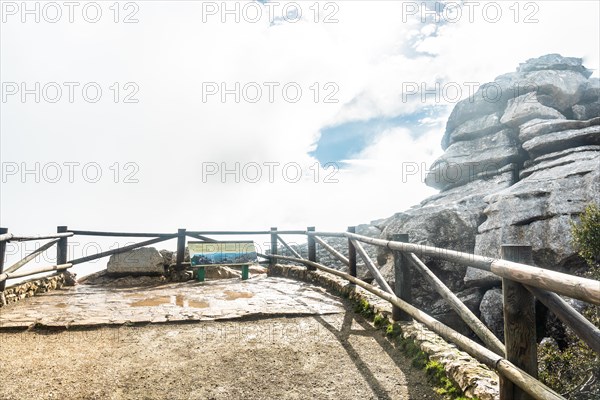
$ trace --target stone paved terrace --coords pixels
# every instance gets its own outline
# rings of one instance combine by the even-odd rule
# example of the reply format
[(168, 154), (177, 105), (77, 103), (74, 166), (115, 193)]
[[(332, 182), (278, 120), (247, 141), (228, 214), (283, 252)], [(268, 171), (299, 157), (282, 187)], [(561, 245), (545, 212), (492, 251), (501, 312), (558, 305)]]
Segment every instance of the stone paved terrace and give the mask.
[(53, 291), (33, 297), (0, 310), (0, 328), (28, 328), (34, 326), (67, 327), (137, 323), (160, 323), (165, 322), (222, 320), (263, 316), (291, 316), (335, 314), (345, 312), (340, 300), (319, 287), (294, 280), (260, 275), (245, 281), (234, 279), (199, 282), (169, 283), (151, 287), (136, 287), (120, 288), (84, 285)]

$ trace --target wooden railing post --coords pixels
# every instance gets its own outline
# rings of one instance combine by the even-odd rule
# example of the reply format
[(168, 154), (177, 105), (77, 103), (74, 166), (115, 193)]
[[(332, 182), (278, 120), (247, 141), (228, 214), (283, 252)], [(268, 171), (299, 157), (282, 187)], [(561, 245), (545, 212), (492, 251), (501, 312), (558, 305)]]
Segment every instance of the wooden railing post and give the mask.
[(185, 257), (186, 232), (186, 228), (182, 229), (178, 229), (177, 240), (177, 249), (176, 266), (176, 270), (183, 270), (183, 264)]
[[(60, 238), (57, 244), (57, 255), (56, 264), (59, 265), (66, 264), (68, 256), (68, 237), (63, 237), (65, 238)], [(68, 226), (57, 226), (57, 233), (63, 233), (68, 231)]]
[[(277, 249), (278, 245), (277, 234), (277, 227), (271, 227), (271, 255), (277, 255), (278, 253)], [(277, 263), (275, 258), (271, 258), (270, 261), (270, 265), (273, 266)]]
[[(0, 244), (0, 274), (2, 273), (4, 269), (5, 257), (6, 245), (7, 241), (1, 241)], [(0, 283), (0, 292), (4, 291), (6, 283), (6, 281), (4, 281)], [(8, 233), (8, 228), (2, 228), (4, 227), (0, 228), (0, 235)]]
[[(504, 327), (505, 337), (506, 359), (536, 379), (538, 375), (537, 360), (536, 326), (535, 319), (535, 298), (522, 284), (508, 279), (502, 278), (503, 296)], [(531, 246), (503, 245), (501, 249), (501, 257), (506, 260), (531, 265), (533, 264)], [(533, 398), (507, 379), (500, 376), (500, 400), (528, 400)]]
[[(356, 277), (357, 275), (357, 259), (356, 255), (357, 255), (355, 246), (354, 245), (351, 240), (352, 239), (348, 239), (348, 251), (349, 269), (349, 273), (351, 276)], [(347, 230), (350, 233), (356, 233), (356, 229), (354, 226), (350, 226)]]
[[(310, 235), (307, 235), (308, 260), (313, 262), (317, 262), (316, 251), (316, 243), (314, 237)], [(308, 271), (316, 271), (316, 268), (313, 266), (307, 266)], [(315, 231), (315, 227), (307, 227), (307, 231), (309, 232), (313, 232)]]
[[(411, 278), (410, 263), (406, 256), (401, 251), (394, 251), (394, 274), (395, 278), (394, 291), (396, 296), (409, 303), (412, 303), (411, 284)], [(392, 311), (392, 317), (394, 321), (410, 321), (412, 318), (406, 313), (396, 306), (393, 306)], [(410, 240), (408, 234), (391, 234), (389, 240), (406, 243)]]

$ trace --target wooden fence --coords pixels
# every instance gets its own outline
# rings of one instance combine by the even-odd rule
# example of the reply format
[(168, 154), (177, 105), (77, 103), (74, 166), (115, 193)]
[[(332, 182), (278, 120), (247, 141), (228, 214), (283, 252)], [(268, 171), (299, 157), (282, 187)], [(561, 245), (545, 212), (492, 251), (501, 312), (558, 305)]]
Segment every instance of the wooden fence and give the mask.
[[(217, 241), (207, 235), (270, 235), (270, 254), (258, 254), (274, 265), (279, 259), (303, 264), (311, 271), (321, 270), (343, 278), (390, 302), (393, 306), (393, 320), (415, 319), (499, 373), (501, 400), (518, 399), (564, 399), (537, 379), (537, 347), (535, 327), (535, 299), (540, 301), (569, 327), (596, 353), (600, 355), (600, 331), (558, 295), (564, 295), (600, 306), (600, 282), (533, 266), (530, 246), (516, 245), (503, 245), (501, 251), (502, 258), (498, 259), (427, 246), (410, 244), (408, 234), (395, 234), (385, 240), (355, 234), (355, 227), (349, 227), (347, 232), (317, 232), (313, 226), (303, 230), (279, 231), (276, 227), (266, 231), (188, 231), (184, 228), (173, 234), (157, 233), (107, 232), (70, 230), (65, 226), (58, 226), (56, 234), (41, 236), (14, 236), (5, 228), (0, 228), (0, 290), (4, 290), (6, 280), (45, 272), (65, 270), (78, 264), (177, 238), (177, 256), (174, 265), (178, 270), (186, 268), (184, 261), (186, 237), (211, 242)], [(502, 278), (505, 343), (500, 341), (421, 260), (422, 256), (440, 259), (490, 272)], [(411, 305), (411, 279), (415, 272), (419, 273), (448, 303), (481, 340), (485, 347), (459, 333)], [(67, 240), (74, 236), (132, 237), (151, 238), (134, 244), (67, 261)], [(390, 287), (364, 249), (363, 243), (386, 248), (394, 253), (394, 288)], [(49, 240), (48, 242), (10, 267), (4, 269), (6, 242)], [(17, 270), (56, 244), (56, 265), (33, 269), (23, 274)], [(341, 272), (317, 262), (317, 243), (348, 267), (348, 273)], [(307, 258), (302, 257), (281, 235), (305, 235), (307, 240)], [(357, 278), (357, 255), (361, 257), (380, 287), (374, 286)], [(347, 242), (346, 255), (325, 241), (327, 237), (345, 238)], [(280, 245), (294, 257), (279, 255)]]

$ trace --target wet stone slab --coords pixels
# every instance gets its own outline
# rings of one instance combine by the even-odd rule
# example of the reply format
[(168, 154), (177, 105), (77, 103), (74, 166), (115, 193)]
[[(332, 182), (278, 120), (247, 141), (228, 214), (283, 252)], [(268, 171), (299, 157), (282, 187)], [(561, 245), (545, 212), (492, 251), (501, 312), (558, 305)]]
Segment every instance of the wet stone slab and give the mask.
[(68, 327), (134, 323), (151, 323), (229, 319), (257, 316), (314, 315), (334, 314), (344, 312), (343, 305), (338, 298), (327, 293), (322, 288), (305, 283), (283, 278), (260, 276), (244, 281), (234, 279), (197, 282), (172, 283), (151, 287), (118, 288), (87, 285), (80, 285), (72, 288), (54, 291), (31, 298), (0, 310), (0, 328), (26, 328), (38, 325), (50, 327)]

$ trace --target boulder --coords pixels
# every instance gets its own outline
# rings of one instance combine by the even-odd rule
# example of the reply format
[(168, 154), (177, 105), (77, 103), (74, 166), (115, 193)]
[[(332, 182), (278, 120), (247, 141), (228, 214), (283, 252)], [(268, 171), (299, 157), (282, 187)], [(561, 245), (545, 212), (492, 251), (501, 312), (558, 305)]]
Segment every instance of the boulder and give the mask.
[(502, 341), (504, 341), (504, 329), (503, 306), (503, 294), (501, 289), (496, 288), (486, 291), (484, 294), (479, 307), (481, 321)]
[(590, 119), (584, 121), (576, 120), (557, 119), (553, 120), (533, 119), (525, 123), (519, 127), (519, 141), (523, 143), (536, 137), (551, 133), (585, 128), (596, 125), (600, 125), (600, 117), (596, 118)]
[(588, 146), (583, 146), (572, 148), (557, 152), (543, 155), (533, 160), (530, 160), (524, 164), (524, 168), (520, 173), (520, 179), (526, 178), (536, 172), (563, 165), (581, 162), (586, 162), (591, 159), (595, 159), (598, 155), (600, 151), (600, 146), (596, 145), (592, 145)]
[[(177, 259), (177, 251), (161, 250), (161, 254), (163, 257), (165, 264), (168, 265), (175, 264)], [(190, 258), (189, 249), (186, 245), (184, 252), (184, 257), (183, 262), (190, 262)], [(169, 264), (165, 263), (169, 262)]]
[(452, 144), (456, 142), (474, 139), (496, 132), (506, 127), (500, 123), (500, 117), (503, 115), (499, 112), (494, 113), (477, 118), (468, 120), (454, 129), (453, 131), (445, 133), (442, 140), (442, 148), (445, 150)]
[(63, 272), (64, 280), (64, 286), (75, 286), (78, 284), (77, 279), (77, 274), (71, 272), (67, 270)]
[(570, 224), (572, 217), (581, 213), (587, 204), (591, 202), (600, 203), (600, 153), (592, 147), (585, 149), (581, 149), (546, 155), (523, 172), (524, 178), (510, 187), (487, 196), (484, 200), (489, 204), (484, 212), (487, 219), (479, 226), (474, 253), (495, 258), (499, 257), (501, 244), (530, 244), (533, 248), (533, 259), (536, 266), (557, 270), (578, 267), (580, 262), (571, 243)]
[(572, 108), (573, 118), (579, 120), (585, 120), (596, 117), (600, 116), (600, 103), (597, 99), (595, 102), (574, 105)]
[(457, 142), (449, 146), (445, 153), (435, 161), (425, 178), (425, 182), (428, 186), (443, 190), (462, 185), (475, 179), (478, 174), (485, 173), (493, 175), (503, 167), (520, 160), (519, 148), (516, 143), (514, 130), (506, 129), (494, 134), (463, 142)]
[(496, 286), (501, 286), (502, 279), (498, 276), (490, 272), (471, 267), (468, 267), (465, 274), (464, 281), (465, 287), (469, 288), (478, 287), (476, 288), (490, 289)]
[(164, 264), (167, 268), (168, 267), (173, 263), (175, 263), (174, 253), (173, 251), (162, 249), (164, 250), (160, 250), (159, 252), (163, 258)]
[[(524, 95), (530, 92), (536, 92), (540, 103), (546, 106), (554, 108), (562, 112), (570, 111), (572, 106), (582, 101), (587, 90), (595, 81), (589, 82), (590, 71), (581, 65), (581, 59), (564, 57), (554, 54), (549, 57), (544, 56), (536, 59), (532, 59), (521, 65), (516, 72), (500, 75), (492, 82), (481, 85), (473, 95), (457, 103), (449, 116), (446, 127), (446, 135), (449, 135), (462, 124), (468, 121), (499, 112), (503, 112), (507, 103), (510, 99)], [(550, 68), (557, 65), (556, 69)]]
[[(472, 335), (472, 331), (462, 319), (443, 298), (435, 301), (431, 307), (430, 315), (446, 325), (447, 325), (461, 333), (468, 336)], [(457, 293), (456, 295), (460, 301), (464, 304), (477, 316), (479, 315), (479, 307), (483, 297), (484, 291), (478, 288), (470, 288)]]
[(596, 77), (589, 79), (586, 83), (582, 93), (581, 103), (585, 103), (598, 102), (600, 101), (600, 79)]
[(551, 133), (541, 136), (535, 137), (523, 143), (522, 147), (529, 153), (533, 159), (541, 155), (560, 151), (575, 147), (590, 145), (600, 145), (600, 125), (594, 125), (586, 128), (569, 130)]
[[(486, 205), (483, 199), (488, 194), (509, 187), (512, 182), (512, 172), (506, 172), (487, 179), (478, 179), (467, 184), (430, 197), (417, 206), (388, 218), (379, 224), (383, 229), (381, 237), (385, 238), (394, 233), (409, 233), (409, 242), (471, 253), (474, 251), (476, 231), (483, 218), (483, 211)], [(463, 279), (466, 268), (437, 258), (421, 257), (424, 263), (451, 289), (458, 292), (464, 289)], [(419, 306), (429, 309), (438, 297), (423, 279), (413, 279), (413, 297)], [(393, 278), (393, 269), (389, 262), (381, 271), (385, 278)], [(383, 254), (382, 258), (393, 259), (388, 249), (379, 248)]]
[(553, 108), (543, 105), (538, 101), (537, 94), (533, 92), (509, 100), (505, 111), (500, 120), (501, 123), (515, 128), (532, 119), (565, 119), (565, 116)]
[(461, 125), (471, 120), (480, 118), (484, 116), (504, 111), (507, 102), (510, 98), (515, 97), (514, 93), (513, 80), (506, 77), (498, 77), (495, 81), (481, 85), (473, 95), (465, 99), (458, 102), (453, 109), (448, 119), (446, 126), (446, 134), (449, 135)]
[(545, 70), (568, 70), (580, 73), (582, 75), (587, 78), (592, 75), (592, 71), (586, 68), (582, 64), (582, 59), (573, 57), (564, 57), (559, 54), (554, 53), (545, 55), (540, 57), (527, 60), (525, 63), (521, 63), (517, 69), (518, 72), (527, 72)]
[(600, 79), (595, 77), (588, 80), (585, 85), (580, 103), (573, 106), (572, 109), (573, 118), (579, 120), (588, 120), (588, 119), (600, 117)]
[(586, 77), (577, 72), (566, 70), (543, 70), (526, 73), (522, 75), (518, 74), (513, 75), (516, 96), (524, 94), (531, 91), (536, 91), (538, 101), (546, 106), (556, 109), (562, 112), (566, 112), (570, 110), (572, 106), (580, 102), (588, 83)]
[(112, 255), (109, 260), (107, 266), (108, 273), (112, 275), (162, 275), (165, 273), (164, 260), (158, 250), (152, 247), (143, 247), (123, 253)]

